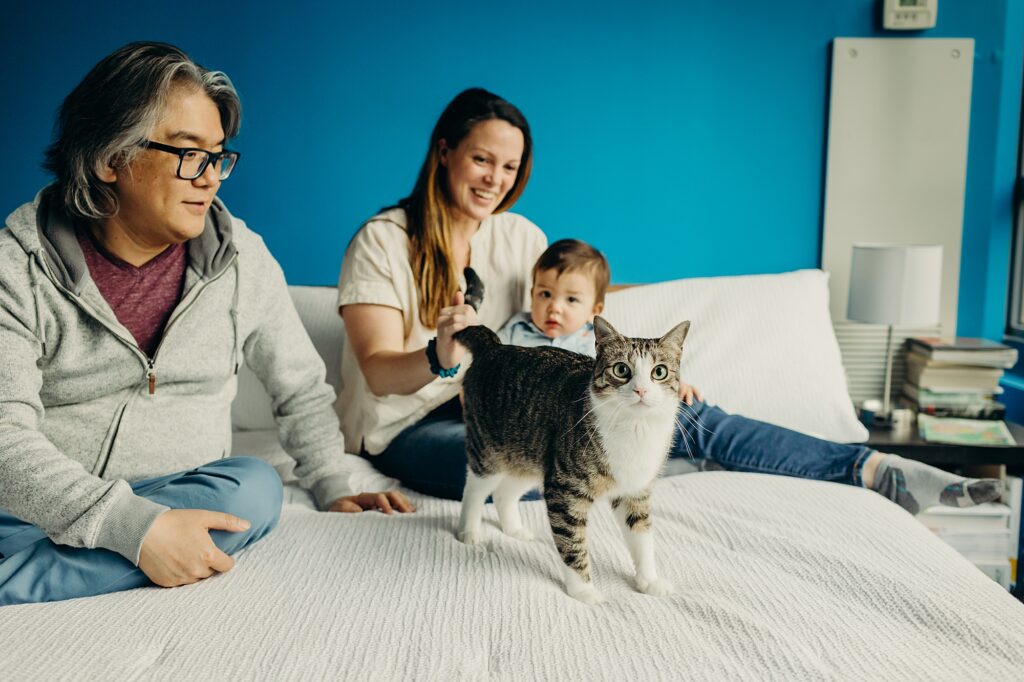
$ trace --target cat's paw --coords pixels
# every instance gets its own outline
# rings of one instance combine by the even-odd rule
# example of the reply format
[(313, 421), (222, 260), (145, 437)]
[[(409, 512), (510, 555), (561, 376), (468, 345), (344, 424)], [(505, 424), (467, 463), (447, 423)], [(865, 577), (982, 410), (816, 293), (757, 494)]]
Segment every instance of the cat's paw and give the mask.
[(479, 529), (459, 529), (456, 534), (458, 540), (467, 545), (476, 545), (480, 543), (481, 539), (481, 533)]
[(521, 541), (528, 542), (534, 538), (534, 534), (529, 530), (525, 528), (521, 528), (508, 532), (510, 531), (505, 531), (508, 536)]
[(674, 593), (674, 588), (671, 583), (663, 579), (657, 578), (650, 580), (636, 576), (636, 586), (639, 591), (646, 594), (654, 596), (666, 596)]
[(604, 601), (604, 595), (591, 584), (588, 583), (568, 588), (568, 594), (572, 597), (588, 605), (598, 604)]

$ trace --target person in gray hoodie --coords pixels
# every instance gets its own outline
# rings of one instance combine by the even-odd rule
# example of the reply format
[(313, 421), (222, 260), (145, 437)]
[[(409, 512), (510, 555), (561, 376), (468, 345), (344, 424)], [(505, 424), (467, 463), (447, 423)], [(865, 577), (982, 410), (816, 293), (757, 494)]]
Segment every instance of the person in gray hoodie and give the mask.
[(223, 147), (238, 131), (242, 106), (228, 77), (200, 67), (179, 49), (162, 43), (131, 43), (101, 60), (64, 101), (46, 164), (57, 180), (9, 216), (0, 234), (0, 605), (82, 597), (152, 584), (176, 587), (232, 568), (231, 554), (265, 536), (278, 522), (283, 485), (273, 468), (255, 458), (231, 457), (230, 408), (241, 362), (250, 366), (271, 394), (281, 442), (296, 462), (295, 474), (323, 509), (346, 512), (370, 509), (413, 511), (400, 492), (364, 493), (387, 483), (361, 458), (346, 454), (324, 368), (293, 307), (282, 271), (260, 238), (214, 197), (240, 157)]

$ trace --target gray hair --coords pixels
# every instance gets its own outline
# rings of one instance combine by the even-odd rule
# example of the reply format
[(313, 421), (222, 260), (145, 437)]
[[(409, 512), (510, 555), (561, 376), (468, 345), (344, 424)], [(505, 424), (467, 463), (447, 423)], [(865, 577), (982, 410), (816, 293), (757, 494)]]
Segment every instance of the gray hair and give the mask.
[(178, 87), (193, 88), (207, 94), (218, 108), (226, 140), (238, 134), (241, 117), (241, 102), (229, 78), (222, 72), (208, 70), (195, 63), (179, 48), (161, 42), (135, 42), (124, 46), (101, 60), (66, 98), (60, 109), (54, 131), (54, 140), (46, 153), (44, 167), (56, 177), (57, 190), (69, 215), (91, 221), (97, 221), (115, 215), (119, 209), (117, 197), (110, 185), (99, 179), (98, 174), (108, 167), (123, 167), (133, 160), (160, 120), (169, 94)]

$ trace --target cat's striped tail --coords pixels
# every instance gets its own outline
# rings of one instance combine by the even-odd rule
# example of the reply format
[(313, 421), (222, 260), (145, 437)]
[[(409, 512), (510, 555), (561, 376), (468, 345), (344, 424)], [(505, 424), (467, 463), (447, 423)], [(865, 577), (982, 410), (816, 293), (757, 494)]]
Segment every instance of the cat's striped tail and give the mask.
[(466, 328), (454, 334), (453, 339), (467, 348), (475, 357), (479, 357), (483, 354), (494, 348), (502, 345), (501, 341), (496, 333), (487, 327), (482, 325), (474, 325)]

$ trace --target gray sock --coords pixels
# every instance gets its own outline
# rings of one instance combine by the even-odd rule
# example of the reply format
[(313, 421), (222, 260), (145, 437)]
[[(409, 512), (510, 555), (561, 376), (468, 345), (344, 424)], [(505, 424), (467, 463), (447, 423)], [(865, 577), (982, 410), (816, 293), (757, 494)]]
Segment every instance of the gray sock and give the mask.
[(939, 504), (957, 507), (965, 507), (996, 500), (1001, 496), (1002, 484), (998, 479), (973, 479), (961, 477), (923, 463), (890, 454), (880, 453), (884, 455), (875, 473), (872, 489), (898, 504), (912, 514), (916, 514), (922, 509)]

